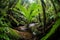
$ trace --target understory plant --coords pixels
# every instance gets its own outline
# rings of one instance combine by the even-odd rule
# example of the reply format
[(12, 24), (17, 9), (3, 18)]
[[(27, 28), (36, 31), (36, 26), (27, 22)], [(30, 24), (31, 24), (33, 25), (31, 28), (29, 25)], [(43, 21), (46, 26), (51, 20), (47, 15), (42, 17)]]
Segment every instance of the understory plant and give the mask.
[[(23, 16), (25, 20), (25, 23), (29, 25), (34, 19), (34, 17), (35, 19), (38, 14), (40, 12), (38, 11), (39, 7), (39, 5), (35, 3), (33, 3), (29, 5), (28, 6), (27, 8), (20, 4), (21, 0), (18, 0), (20, 1), (16, 4), (15, 8), (12, 9), (19, 12), (20, 11), (20, 12)], [(19, 10), (17, 10), (18, 8)]]

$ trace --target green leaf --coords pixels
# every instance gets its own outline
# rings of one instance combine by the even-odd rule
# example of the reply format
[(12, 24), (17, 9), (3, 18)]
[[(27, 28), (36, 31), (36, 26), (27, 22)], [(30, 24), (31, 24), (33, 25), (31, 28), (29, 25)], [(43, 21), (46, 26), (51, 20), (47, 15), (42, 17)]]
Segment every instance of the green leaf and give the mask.
[(42, 36), (41, 40), (47, 40), (51, 35), (55, 33), (56, 29), (60, 26), (60, 19), (58, 19), (52, 27), (50, 31), (43, 37)]

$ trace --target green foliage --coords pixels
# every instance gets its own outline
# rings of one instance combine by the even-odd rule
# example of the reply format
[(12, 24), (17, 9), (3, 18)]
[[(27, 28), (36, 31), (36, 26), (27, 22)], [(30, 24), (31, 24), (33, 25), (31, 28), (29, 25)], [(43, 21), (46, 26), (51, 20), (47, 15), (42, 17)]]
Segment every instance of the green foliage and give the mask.
[(60, 11), (57, 15), (60, 17)]
[(16, 5), (15, 7), (17, 7), (13, 9), (17, 11), (19, 11), (15, 9), (18, 8), (21, 12), (23, 14), (24, 18), (26, 18), (27, 23), (31, 23), (34, 17), (38, 15), (39, 11), (38, 12), (39, 6), (39, 5), (35, 3), (29, 5), (29, 7), (27, 8), (20, 4), (20, 0)]
[(2, 33), (1, 35), (0, 33), (0, 40), (10, 40), (8, 36), (6, 34)]
[(0, 0), (0, 8), (3, 9), (7, 7), (8, 3), (9, 0)]
[[(53, 3), (51, 3), (51, 0), (45, 0), (42, 2), (42, 0), (41, 0), (41, 2), (40, 2), (40, 0), (35, 0), (38, 1), (38, 2), (35, 3), (31, 3), (31, 4), (26, 4), (25, 3), (22, 5), (22, 4), (20, 4), (22, 0), (0, 0), (0, 40), (17, 40), (22, 37), (19, 35), (19, 33), (15, 30), (9, 27), (11, 27), (11, 23), (12, 21), (10, 22), (10, 20), (13, 20), (15, 23), (19, 24), (19, 22), (23, 24), (25, 22), (27, 24), (31, 23), (31, 22), (36, 21), (35, 18), (37, 19), (36, 17), (38, 17), (39, 13), (41, 16), (40, 16), (42, 21), (45, 19), (43, 18), (44, 14), (43, 14), (43, 11), (42, 11), (43, 9), (42, 8), (41, 2), (42, 2), (43, 5), (46, 5), (44, 7), (46, 6), (46, 8), (44, 8), (45, 11), (47, 12), (45, 13), (46, 19), (47, 22), (49, 22), (49, 20), (51, 20), (54, 19), (56, 17), (56, 15), (60, 18), (60, 12), (59, 13), (55, 14), (54, 10), (55, 11), (55, 8), (54, 8)], [(46, 34), (46, 36), (44, 36), (43, 38), (41, 38), (41, 40), (47, 40), (49, 36), (50, 37), (55, 31), (59, 27), (60, 24), (60, 19), (57, 20), (54, 25), (52, 26), (51, 30)], [(60, 10), (60, 5), (59, 4), (60, 2), (59, 1), (53, 0), (54, 3), (57, 8), (56, 7), (57, 11)], [(37, 30), (37, 27), (36, 28), (35, 27), (31, 29), (33, 31), (37, 33), (39, 32), (40, 33), (40, 31)], [(29, 3), (27, 0), (23, 0), (26, 1), (26, 3)], [(8, 16), (11, 18), (9, 21)], [(20, 21), (18, 22), (16, 19), (20, 20)], [(40, 25), (44, 23), (40, 22)], [(20, 20), (21, 17), (23, 20)], [(8, 10), (12, 10), (8, 12)], [(12, 12), (9, 14), (9, 12)], [(23, 23), (21, 21), (24, 21)], [(44, 2), (46, 2), (44, 3)], [(52, 30), (54, 30), (52, 31)], [(57, 3), (57, 4), (56, 4)], [(13, 15), (12, 15), (13, 14)], [(19, 18), (19, 19), (18, 19)], [(38, 21), (39, 22), (39, 21)], [(46, 24), (47, 25), (47, 24)]]
[(52, 27), (50, 31), (43, 37), (42, 36), (41, 40), (47, 40), (56, 30), (60, 25), (60, 19), (58, 19)]
[(11, 25), (8, 19), (7, 20), (8, 13), (7, 15), (8, 8), (9, 0), (1, 0), (0, 3), (0, 27), (8, 27), (9, 26), (10, 28)]
[(3, 40), (3, 39), (8, 40), (14, 40), (12, 39), (17, 40), (20, 38), (21, 38), (21, 37), (16, 30), (13, 29), (8, 27), (0, 27), (0, 38)]

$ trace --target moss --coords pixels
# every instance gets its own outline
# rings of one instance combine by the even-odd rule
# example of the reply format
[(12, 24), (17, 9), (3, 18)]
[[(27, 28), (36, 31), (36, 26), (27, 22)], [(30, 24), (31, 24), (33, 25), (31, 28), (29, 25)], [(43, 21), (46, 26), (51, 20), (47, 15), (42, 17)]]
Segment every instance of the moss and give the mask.
[(8, 39), (13, 40), (17, 40), (21, 38), (21, 37), (17, 31), (11, 28), (7, 27), (0, 27), (0, 38), (5, 38), (3, 39), (10, 40)]
[(40, 39), (43, 40), (47, 40), (51, 35), (55, 33), (56, 29), (59, 27), (60, 23), (60, 19), (58, 19), (53, 26), (49, 32), (42, 38)]

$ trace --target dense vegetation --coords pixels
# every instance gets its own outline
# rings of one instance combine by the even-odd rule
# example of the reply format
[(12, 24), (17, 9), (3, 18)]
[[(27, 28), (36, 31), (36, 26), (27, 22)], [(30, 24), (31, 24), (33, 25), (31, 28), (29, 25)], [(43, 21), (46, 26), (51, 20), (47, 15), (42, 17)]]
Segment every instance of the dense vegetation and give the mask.
[[(0, 0), (0, 40), (49, 40), (49, 39), (53, 40), (54, 38), (51, 37), (54, 36), (56, 32), (59, 33), (56, 31), (60, 29), (60, 0)], [(56, 40), (60, 40), (58, 37)]]

